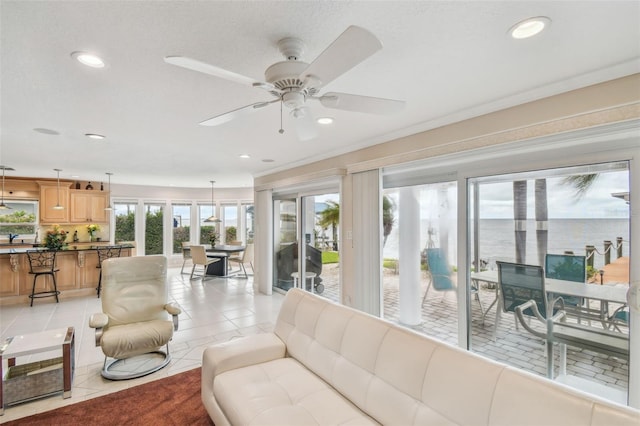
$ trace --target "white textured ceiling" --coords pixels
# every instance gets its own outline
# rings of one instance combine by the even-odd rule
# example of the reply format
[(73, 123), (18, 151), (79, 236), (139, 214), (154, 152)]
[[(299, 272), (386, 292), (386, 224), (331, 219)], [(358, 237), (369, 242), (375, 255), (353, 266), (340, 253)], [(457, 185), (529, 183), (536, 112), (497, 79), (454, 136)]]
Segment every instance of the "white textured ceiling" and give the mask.
[[(81, 176), (82, 180), (104, 181), (105, 172), (114, 172), (113, 183), (207, 188), (212, 178), (221, 187), (251, 186), (253, 176), (326, 157), (553, 94), (639, 72), (640, 54), (640, 3), (636, 1), (379, 1), (373, 2), (319, 1), (145, 1), (1, 1), (1, 128), (0, 163), (17, 169), (8, 176), (55, 177), (54, 168), (64, 169), (60, 177)], [(218, 127), (198, 126), (200, 121), (248, 104), (271, 99), (264, 91), (166, 64), (162, 59), (169, 55), (188, 56), (262, 81), (266, 67), (282, 59), (275, 42), (288, 35), (302, 38), (308, 47), (302, 59), (310, 62), (350, 25), (362, 26), (378, 36), (384, 49), (327, 85), (323, 90), (405, 100), (407, 104), (402, 113), (385, 117), (327, 109), (315, 102), (311, 107), (315, 116), (335, 116), (335, 124), (320, 128), (316, 140), (298, 141), (289, 116), (284, 117), (285, 134), (279, 134), (280, 120), (277, 104)], [(553, 21), (547, 31), (531, 39), (516, 41), (506, 36), (507, 30), (518, 21), (543, 14)], [(100, 70), (87, 68), (71, 59), (72, 51), (92, 51), (102, 56), (108, 65)], [(85, 132), (107, 135), (102, 143), (86, 139)], [(40, 134), (34, 128), (54, 129), (59, 135)], [(251, 159), (239, 159), (243, 152), (251, 155)]]

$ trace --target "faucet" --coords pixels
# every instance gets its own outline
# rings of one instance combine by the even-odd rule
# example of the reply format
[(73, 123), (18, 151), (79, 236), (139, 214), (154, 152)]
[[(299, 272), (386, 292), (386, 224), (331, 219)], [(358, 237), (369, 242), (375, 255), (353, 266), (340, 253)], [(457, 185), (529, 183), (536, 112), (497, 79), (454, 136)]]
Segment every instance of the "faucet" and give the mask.
[(9, 243), (12, 244), (14, 239), (20, 234), (13, 234), (9, 233)]

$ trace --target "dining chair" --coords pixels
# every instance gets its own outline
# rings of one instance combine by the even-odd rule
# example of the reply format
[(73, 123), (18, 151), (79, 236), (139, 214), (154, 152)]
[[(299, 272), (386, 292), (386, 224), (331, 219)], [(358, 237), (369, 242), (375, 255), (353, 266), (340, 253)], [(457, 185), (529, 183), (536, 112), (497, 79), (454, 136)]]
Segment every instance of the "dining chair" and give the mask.
[(206, 250), (204, 245), (190, 245), (191, 255), (193, 265), (190, 277), (190, 279), (193, 279), (196, 266), (203, 266), (203, 272), (201, 278), (205, 279), (208, 266), (213, 263), (220, 261), (220, 258), (211, 258), (206, 256)]
[(241, 252), (239, 256), (232, 256), (228, 257), (227, 261), (231, 263), (236, 263), (240, 267), (238, 272), (243, 271), (246, 279), (248, 276), (245, 265), (247, 263), (251, 264), (250, 265), (253, 272), (253, 261), (254, 245), (250, 243), (251, 244), (247, 244), (245, 250)]
[(190, 242), (182, 242), (181, 245), (182, 250), (183, 262), (181, 270), (181, 274), (184, 274), (184, 269), (186, 262), (191, 260), (192, 257), (190, 247), (192, 243)]
[[(30, 269), (28, 273), (34, 275), (32, 290), (29, 296), (31, 300), (30, 305), (32, 308), (34, 298), (51, 297), (55, 297), (56, 303), (60, 303), (58, 296), (61, 292), (57, 290), (56, 273), (60, 270), (55, 266), (57, 250), (27, 250), (26, 254), (28, 258)], [(45, 276), (47, 275), (51, 276), (52, 286), (51, 290), (36, 291), (36, 283), (39, 276)]]
[(96, 249), (98, 257), (98, 263), (96, 267), (100, 270), (99, 280), (97, 288), (96, 287), (98, 299), (101, 293), (102, 281), (102, 264), (104, 260), (112, 258), (119, 258), (121, 255), (121, 251), (122, 249), (120, 245), (114, 245), (116, 246), (111, 246), (97, 247)]

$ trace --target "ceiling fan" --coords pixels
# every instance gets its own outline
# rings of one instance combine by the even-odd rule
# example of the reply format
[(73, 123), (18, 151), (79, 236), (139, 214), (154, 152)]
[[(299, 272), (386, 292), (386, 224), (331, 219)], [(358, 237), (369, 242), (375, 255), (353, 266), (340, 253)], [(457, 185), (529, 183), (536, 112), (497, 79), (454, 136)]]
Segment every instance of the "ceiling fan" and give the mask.
[[(282, 38), (278, 43), (278, 48), (287, 60), (270, 65), (265, 72), (265, 81), (260, 81), (190, 58), (179, 56), (168, 56), (163, 59), (170, 64), (264, 90), (271, 94), (275, 99), (251, 104), (211, 118), (199, 123), (206, 126), (217, 126), (272, 104), (280, 102), (282, 118), (282, 106), (288, 108), (295, 121), (300, 140), (308, 140), (317, 136), (312, 115), (306, 104), (309, 100), (319, 101), (324, 107), (350, 111), (378, 114), (390, 114), (402, 110), (404, 101), (333, 92), (322, 94), (318, 92), (326, 85), (375, 53), (382, 48), (381, 42), (369, 31), (357, 26), (350, 26), (310, 64), (299, 60), (305, 48), (303, 41), (293, 37)], [(284, 133), (281, 122), (280, 133)]]

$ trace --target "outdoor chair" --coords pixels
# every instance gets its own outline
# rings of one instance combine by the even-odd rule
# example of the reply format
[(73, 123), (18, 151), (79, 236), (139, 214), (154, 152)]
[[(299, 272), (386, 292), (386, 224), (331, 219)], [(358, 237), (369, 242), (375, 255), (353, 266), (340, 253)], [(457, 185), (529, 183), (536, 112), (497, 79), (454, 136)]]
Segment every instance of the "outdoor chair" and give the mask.
[[(497, 328), (500, 321), (501, 313), (514, 313), (514, 318), (516, 329), (518, 329), (518, 321), (515, 317), (515, 308), (531, 301), (535, 302), (537, 312), (544, 313), (544, 318), (549, 317), (548, 312), (547, 296), (545, 291), (544, 272), (542, 267), (535, 265), (529, 265), (497, 261), (498, 271), (498, 292), (499, 296), (498, 305), (496, 312), (496, 319), (494, 324), (493, 337), (495, 340), (497, 333)], [(532, 308), (527, 308), (522, 313), (528, 317), (537, 316)], [(560, 303), (560, 309), (564, 312), (563, 298), (556, 298), (552, 307), (556, 303)]]
[(207, 257), (206, 253), (205, 246), (201, 245), (192, 245), (190, 247), (193, 265), (190, 277), (190, 279), (193, 279), (196, 266), (203, 266), (203, 272), (201, 278), (205, 279), (206, 275), (208, 266), (213, 263), (220, 261), (220, 258), (213, 258)]
[[(545, 259), (545, 278), (551, 278), (582, 283), (586, 285), (586, 260), (585, 256), (581, 256), (569, 254), (546, 254)], [(579, 297), (563, 296), (563, 299), (567, 314), (575, 314), (580, 324), (583, 311), (582, 307), (585, 303), (584, 299)]]
[[(28, 259), (30, 269), (28, 273), (34, 275), (32, 290), (29, 296), (30, 300), (30, 305), (32, 308), (34, 298), (38, 298), (54, 296), (58, 304), (59, 300), (58, 296), (61, 292), (57, 290), (56, 274), (60, 269), (55, 267), (56, 254), (56, 250), (29, 250), (26, 252)], [(38, 277), (43, 275), (47, 275), (51, 276), (52, 288), (51, 290), (36, 291), (36, 284)]]
[[(149, 374), (166, 366), (171, 360), (168, 344), (178, 326), (178, 316), (180, 309), (168, 302), (167, 259), (163, 256), (138, 256), (106, 259), (103, 263), (102, 270), (104, 282), (102, 298), (102, 313), (93, 314), (90, 318), (89, 326), (95, 329), (95, 338), (96, 346), (100, 346), (105, 356), (101, 375), (107, 379), (116, 380), (131, 379)], [(159, 350), (166, 345), (166, 351)]]
[(101, 291), (102, 275), (102, 271), (101, 266), (103, 261), (107, 259), (113, 258), (117, 258), (121, 256), (121, 246), (107, 246), (103, 247), (99, 247), (96, 249), (98, 257), (98, 263), (96, 267), (101, 270), (100, 271), (98, 286), (96, 287), (98, 299), (100, 296)]
[[(456, 291), (456, 287), (452, 279), (452, 271), (443, 250), (440, 248), (426, 248), (426, 265), (430, 280), (422, 300), (422, 306), (425, 302), (430, 289), (433, 285), (434, 290), (443, 292), (452, 291), (457, 295)], [(482, 312), (484, 312), (481, 300), (480, 299), (476, 285), (472, 281), (471, 292), (478, 303)]]

